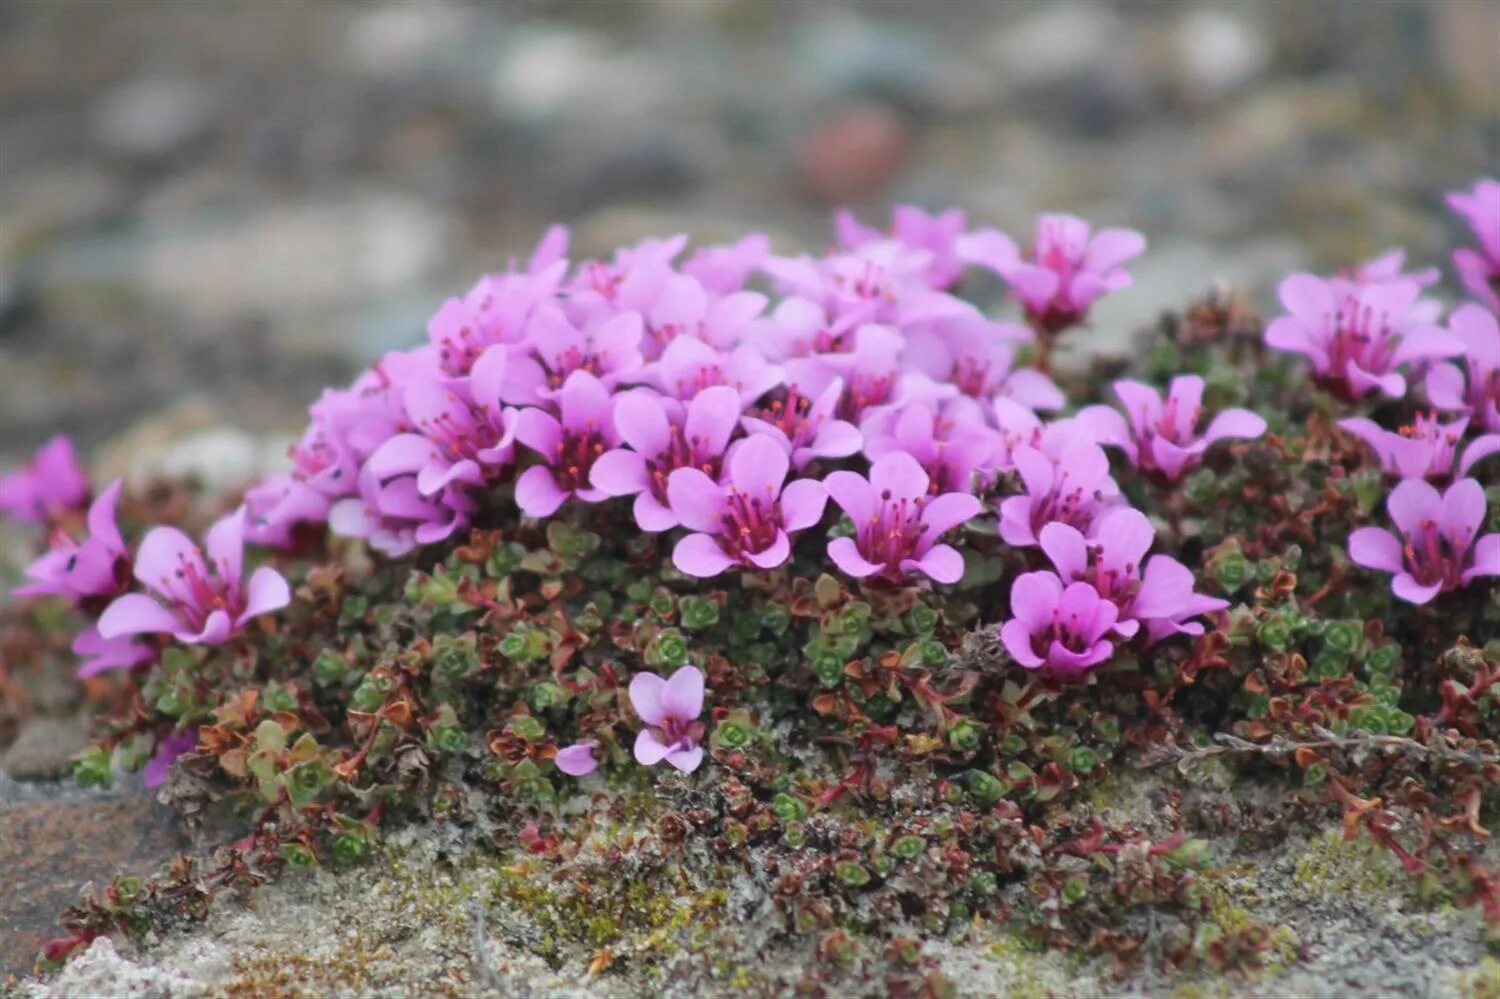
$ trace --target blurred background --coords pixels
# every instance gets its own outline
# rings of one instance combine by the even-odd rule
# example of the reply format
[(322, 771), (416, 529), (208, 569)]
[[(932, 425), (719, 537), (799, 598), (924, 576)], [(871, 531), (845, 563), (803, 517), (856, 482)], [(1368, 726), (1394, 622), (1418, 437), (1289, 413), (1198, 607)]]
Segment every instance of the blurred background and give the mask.
[[(967, 208), (971, 219), (1025, 235), (1036, 211), (1064, 209), (1145, 230), (1153, 246), (1101, 328), (1146, 319), (1224, 277), (1262, 297), (1286, 269), (1347, 264), (1398, 242), (1433, 263), (1457, 233), (1440, 195), (1500, 166), (1500, 0), (1289, 0), (1233, 3), (939, 2), (802, 3), (791, 0), (662, 0), (639, 3), (98, 3), (13, 1), (0, 6), (0, 462), (15, 459), (61, 428), (115, 466), (145, 459), (223, 467), (229, 477), (264, 457), (266, 434), (298, 431), (307, 401), (386, 349), (416, 343), (437, 303), (528, 249), (550, 221), (570, 223), (578, 252), (600, 252), (643, 235), (686, 231), (706, 241), (764, 228), (784, 250), (825, 245), (831, 207), (846, 203), (883, 222), (892, 201)], [(197, 442), (188, 455), (161, 448), (184, 437)]]

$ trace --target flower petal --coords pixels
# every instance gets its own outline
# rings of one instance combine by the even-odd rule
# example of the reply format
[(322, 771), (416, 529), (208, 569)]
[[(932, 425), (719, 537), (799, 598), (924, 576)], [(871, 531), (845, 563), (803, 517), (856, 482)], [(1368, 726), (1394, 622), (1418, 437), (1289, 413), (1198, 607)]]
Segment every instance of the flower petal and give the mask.
[(97, 625), (100, 636), (110, 640), (125, 635), (174, 632), (182, 626), (177, 617), (150, 597), (139, 593), (130, 593), (118, 597), (105, 608)]
[(1348, 554), (1351, 561), (1365, 568), (1395, 573), (1403, 572), (1404, 567), (1402, 542), (1394, 535), (1385, 529), (1373, 527), (1362, 527), (1352, 532), (1347, 541)]
[(718, 575), (737, 563), (724, 551), (715, 537), (704, 533), (693, 533), (679, 540), (673, 550), (673, 562), (677, 569), (687, 575), (699, 578), (708, 578)]
[(649, 672), (640, 672), (633, 677), (628, 688), (628, 693), (634, 710), (644, 723), (650, 726), (660, 726), (668, 715), (662, 704), (662, 697), (666, 684), (665, 680), (657, 674)]
[(703, 673), (695, 666), (685, 665), (676, 670), (666, 682), (659, 695), (659, 703), (665, 716), (682, 720), (696, 719), (702, 713), (705, 687)]

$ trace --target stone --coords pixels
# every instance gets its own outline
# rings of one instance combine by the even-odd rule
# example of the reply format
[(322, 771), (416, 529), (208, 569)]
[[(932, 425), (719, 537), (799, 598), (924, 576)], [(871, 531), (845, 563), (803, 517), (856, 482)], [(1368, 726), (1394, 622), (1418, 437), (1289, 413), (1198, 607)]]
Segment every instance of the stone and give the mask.
[[(62, 933), (57, 917), (77, 899), (79, 889), (88, 881), (101, 886), (120, 874), (147, 875), (188, 844), (171, 812), (140, 791), (138, 783), (114, 793), (80, 795), (65, 788), (42, 789), (45, 797), (28, 796), (17, 801), (0, 774), (0, 871), (4, 871), (5, 889), (0, 895), (0, 973), (28, 971), (42, 943)], [(80, 994), (107, 994), (84, 989)]]
[(219, 324), (272, 313), (284, 321), (298, 313), (358, 305), (373, 295), (391, 294), (423, 279), (440, 264), (451, 237), (451, 223), (443, 213), (410, 198), (389, 191), (363, 190), (315, 201), (272, 204), (244, 216), (209, 225), (184, 226), (154, 234), (144, 247), (139, 278), (144, 293), (209, 331)]
[(130, 157), (152, 158), (169, 156), (203, 134), (211, 123), (216, 104), (205, 81), (182, 78), (147, 77), (129, 81), (117, 87), (102, 98), (94, 112), (94, 135), (108, 151)]
[(1258, 27), (1239, 10), (1213, 7), (1198, 7), (1182, 13), (1175, 26), (1175, 46), (1177, 59), (1184, 85), (1194, 97), (1217, 97), (1242, 86), (1264, 73), (1271, 56), (1270, 43)]
[(1064, 0), (1030, 8), (1021, 20), (1003, 25), (994, 37), (992, 48), (1000, 70), (1025, 85), (1041, 85), (1068, 80), (1094, 71), (1107, 59), (1113, 47), (1119, 44), (1124, 28), (1119, 16), (1102, 4)]
[(15, 740), (0, 757), (0, 767), (14, 780), (46, 780), (63, 778), (71, 772), (73, 756), (85, 748), (87, 740), (83, 717), (76, 715), (61, 717), (35, 717), (23, 723)]

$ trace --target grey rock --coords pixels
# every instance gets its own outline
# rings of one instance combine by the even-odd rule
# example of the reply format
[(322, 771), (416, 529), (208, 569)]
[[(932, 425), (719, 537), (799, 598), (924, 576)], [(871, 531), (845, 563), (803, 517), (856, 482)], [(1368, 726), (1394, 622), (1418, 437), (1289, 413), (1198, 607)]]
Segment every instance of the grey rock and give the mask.
[(204, 133), (211, 122), (215, 103), (204, 81), (180, 78), (148, 77), (125, 82), (103, 97), (96, 108), (94, 116), (94, 135), (107, 151), (131, 157), (162, 157), (175, 152)]
[(0, 767), (15, 780), (44, 780), (62, 778), (71, 771), (71, 757), (85, 747), (86, 741), (85, 725), (79, 716), (63, 717), (35, 717), (23, 725), (16, 739), (0, 758)]

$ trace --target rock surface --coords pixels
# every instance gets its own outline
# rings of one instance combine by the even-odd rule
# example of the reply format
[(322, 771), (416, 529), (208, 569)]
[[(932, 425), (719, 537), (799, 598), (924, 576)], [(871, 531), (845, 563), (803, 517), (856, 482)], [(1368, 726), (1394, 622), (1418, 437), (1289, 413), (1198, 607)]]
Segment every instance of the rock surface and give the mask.
[[(624, 950), (607, 969), (590, 971), (596, 951), (570, 946), (546, 961), (535, 952), (546, 926), (532, 913), (496, 895), (501, 861), (450, 826), (418, 826), (396, 832), (368, 863), (341, 872), (295, 873), (258, 891), (251, 907), (228, 899), (217, 902), (206, 924), (167, 934), (140, 953), (123, 954), (102, 938), (51, 981), (22, 984), (16, 994), (33, 999), (89, 994), (142, 996), (275, 995), (672, 995)], [(977, 919), (971, 931), (953, 940), (927, 939), (923, 949), (962, 996), (1141, 994), (1264, 996), (1454, 996), (1472, 993), (1496, 976), (1493, 962), (1486, 963), (1481, 919), (1476, 911), (1422, 905), (1391, 858), (1363, 843), (1349, 843), (1334, 829), (1307, 839), (1296, 835), (1258, 853), (1233, 855), (1230, 840), (1216, 844), (1214, 862), (1203, 876), (1214, 926), (1230, 931), (1252, 918), (1274, 925), (1270, 965), (1250, 977), (1224, 980), (1171, 977), (1157, 972), (1149, 957), (1143, 968), (1123, 978), (1104, 962), (1078, 962), (1056, 952), (1036, 953), (1023, 948), (999, 925)], [(742, 968), (746, 974), (801, 974), (791, 951), (778, 944), (777, 920), (746, 919), (739, 953), (709, 956)], [(737, 885), (739, 910), (754, 911), (760, 889)], [(880, 994), (879, 983), (844, 982), (847, 994)]]

